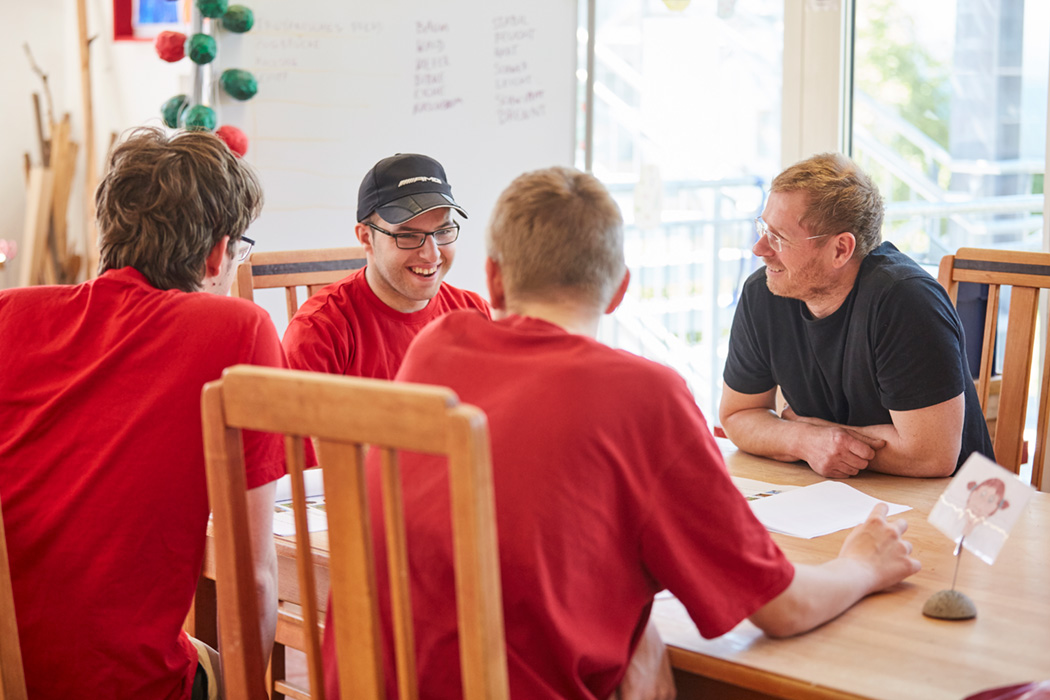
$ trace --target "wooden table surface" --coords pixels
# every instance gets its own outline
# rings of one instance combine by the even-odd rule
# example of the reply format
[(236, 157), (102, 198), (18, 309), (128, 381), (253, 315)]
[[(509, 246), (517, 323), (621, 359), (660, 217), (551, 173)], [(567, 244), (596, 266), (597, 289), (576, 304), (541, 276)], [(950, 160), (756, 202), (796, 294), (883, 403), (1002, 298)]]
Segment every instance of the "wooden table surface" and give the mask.
[[(809, 634), (785, 640), (769, 639), (747, 621), (720, 638), (704, 641), (676, 599), (657, 600), (653, 614), (684, 687), (678, 697), (691, 698), (694, 692), (712, 692), (697, 675), (724, 683), (712, 698), (872, 698), (890, 700), (958, 700), (983, 689), (1050, 678), (1050, 494), (1036, 493), (991, 567), (968, 552), (963, 552), (956, 588), (970, 596), (979, 611), (975, 620), (950, 622), (927, 618), (920, 613), (926, 600), (938, 590), (949, 588), (955, 563), (952, 543), (925, 520), (950, 479), (910, 479), (865, 472), (845, 482), (871, 496), (913, 507), (897, 517), (909, 520), (908, 537), (923, 568), (919, 573), (890, 590), (867, 598), (838, 618)], [(779, 484), (807, 485), (822, 479), (803, 465), (782, 464), (732, 450), (726, 452), (726, 462), (733, 475)], [(773, 535), (792, 562), (817, 563), (835, 556), (847, 533), (843, 532), (809, 540)]]

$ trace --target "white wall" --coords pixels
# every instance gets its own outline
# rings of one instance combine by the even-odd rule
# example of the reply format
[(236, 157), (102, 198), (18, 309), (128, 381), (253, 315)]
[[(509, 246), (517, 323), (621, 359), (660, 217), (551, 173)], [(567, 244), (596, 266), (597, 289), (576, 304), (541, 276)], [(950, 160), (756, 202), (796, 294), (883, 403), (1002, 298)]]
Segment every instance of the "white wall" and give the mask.
[[(48, 73), (56, 120), (65, 112), (71, 112), (73, 138), (80, 146), (69, 214), (69, 241), (82, 253), (85, 248), (84, 201), (84, 126), (76, 6), (76, 0), (38, 0), (20, 5), (17, 11), (6, 7), (0, 25), (0, 151), (0, 237), (21, 243), (26, 205), (23, 154), (29, 152), (35, 165), (41, 162), (31, 95), (42, 90), (41, 80), (32, 72), (22, 46), (28, 43), (39, 66)], [(159, 107), (169, 96), (186, 91), (191, 79), (191, 63), (166, 64), (157, 57), (150, 42), (112, 41), (112, 0), (87, 0), (88, 35), (96, 37), (91, 46), (92, 85), (97, 167), (101, 172), (112, 133), (119, 133), (130, 127), (147, 123), (160, 125)], [(0, 269), (0, 289), (18, 284), (18, 259)]]

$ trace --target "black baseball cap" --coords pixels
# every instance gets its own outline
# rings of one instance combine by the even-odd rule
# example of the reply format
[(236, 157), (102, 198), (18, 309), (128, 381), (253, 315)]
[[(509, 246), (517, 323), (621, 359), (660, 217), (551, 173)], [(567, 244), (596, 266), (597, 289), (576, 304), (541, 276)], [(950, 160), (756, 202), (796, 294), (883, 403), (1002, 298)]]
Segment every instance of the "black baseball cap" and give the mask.
[(454, 200), (443, 166), (434, 159), (421, 154), (397, 154), (379, 161), (368, 172), (360, 185), (357, 214), (357, 221), (363, 221), (374, 212), (378, 213), (384, 221), (394, 224), (400, 224), (430, 210), (445, 207), (453, 208), (467, 219), (467, 214)]

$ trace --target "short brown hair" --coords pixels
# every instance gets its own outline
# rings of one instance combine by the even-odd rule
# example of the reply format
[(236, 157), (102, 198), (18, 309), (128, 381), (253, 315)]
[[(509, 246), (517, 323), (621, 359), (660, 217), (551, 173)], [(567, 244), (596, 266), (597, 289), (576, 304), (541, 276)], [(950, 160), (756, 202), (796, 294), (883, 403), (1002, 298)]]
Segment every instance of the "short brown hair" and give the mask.
[(882, 242), (881, 230), (884, 213), (884, 202), (875, 183), (859, 167), (853, 160), (839, 153), (823, 153), (796, 163), (777, 176), (772, 183), (770, 192), (805, 192), (808, 200), (807, 211), (799, 222), (812, 236), (832, 235), (844, 232), (852, 232), (857, 242), (854, 257), (863, 258)]
[(486, 233), (487, 255), (500, 264), (506, 293), (515, 299), (555, 301), (567, 294), (604, 307), (612, 298), (626, 270), (623, 247), (623, 222), (619, 209), (607, 191), (595, 177), (567, 167), (554, 167), (522, 174), (502, 192), (496, 204)]
[(229, 256), (234, 254), (237, 242), (262, 209), (262, 190), (250, 167), (234, 155), (220, 138), (203, 131), (180, 131), (169, 137), (159, 128), (141, 128), (133, 130), (110, 154), (108, 171), (95, 193), (100, 242), (100, 272), (129, 266), (139, 270), (156, 289), (200, 290), (207, 256), (223, 236), (230, 236)]

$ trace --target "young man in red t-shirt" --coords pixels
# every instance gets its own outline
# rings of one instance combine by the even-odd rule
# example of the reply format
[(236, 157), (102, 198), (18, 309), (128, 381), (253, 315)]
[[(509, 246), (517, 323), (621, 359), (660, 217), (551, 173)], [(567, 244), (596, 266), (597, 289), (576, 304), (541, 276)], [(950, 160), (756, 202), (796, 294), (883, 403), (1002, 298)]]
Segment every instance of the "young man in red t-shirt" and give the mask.
[[(487, 285), (497, 321), (462, 312), (450, 313), (423, 330), (407, 354), (396, 379), (450, 386), (463, 402), (479, 406), (487, 414), (490, 432), (511, 696), (519, 700), (542, 698), (606, 699), (617, 687), (646, 625), (655, 593), (666, 587), (680, 599), (705, 638), (724, 634), (746, 617), (772, 636), (796, 635), (833, 618), (867, 594), (891, 585), (919, 570), (903, 538), (906, 521), (886, 522), (883, 504), (846, 541), (838, 558), (821, 565), (792, 565), (773, 542), (732, 483), (718, 449), (684, 381), (670, 369), (595, 341), (599, 319), (622, 301), (629, 279), (623, 256), (622, 220), (615, 204), (596, 178), (565, 167), (521, 175), (499, 198), (488, 231)], [(427, 617), (416, 628), (417, 665), (428, 699), (461, 697), (446, 473), (425, 456), (403, 455), (402, 472), (414, 609)]]
[[(30, 698), (42, 700), (94, 697), (179, 700), (213, 697), (218, 688), (214, 653), (181, 631), (202, 568), (208, 513), (200, 407), (201, 388), (232, 364), (245, 363), (280, 367), (286, 364), (275, 328), (265, 312), (248, 301), (226, 298), (236, 259), (246, 255), (252, 242), (242, 235), (261, 207), (262, 193), (254, 174), (215, 135), (188, 131), (169, 138), (160, 130), (142, 129), (116, 147), (96, 196), (101, 252), (100, 277), (76, 286), (27, 287), (0, 292), (0, 488), (21, 647)], [(284, 473), (282, 444), (274, 435), (246, 434), (244, 442), (258, 584), (265, 593), (261, 623), (266, 651), (272, 648), (276, 619), (276, 558), (272, 540), (273, 482)]]
[(456, 288), (442, 281), (453, 263), (460, 225), (453, 218), (453, 211), (466, 218), (466, 212), (455, 201), (443, 167), (434, 159), (420, 154), (400, 154), (380, 160), (364, 177), (359, 190), (356, 235), (366, 252), (366, 267), (329, 286), (307, 300), (291, 320), (282, 341), (291, 367), (334, 374), (392, 379), (410, 342), (428, 323), (453, 309), (475, 309), (489, 316), (488, 304), (478, 294)]

